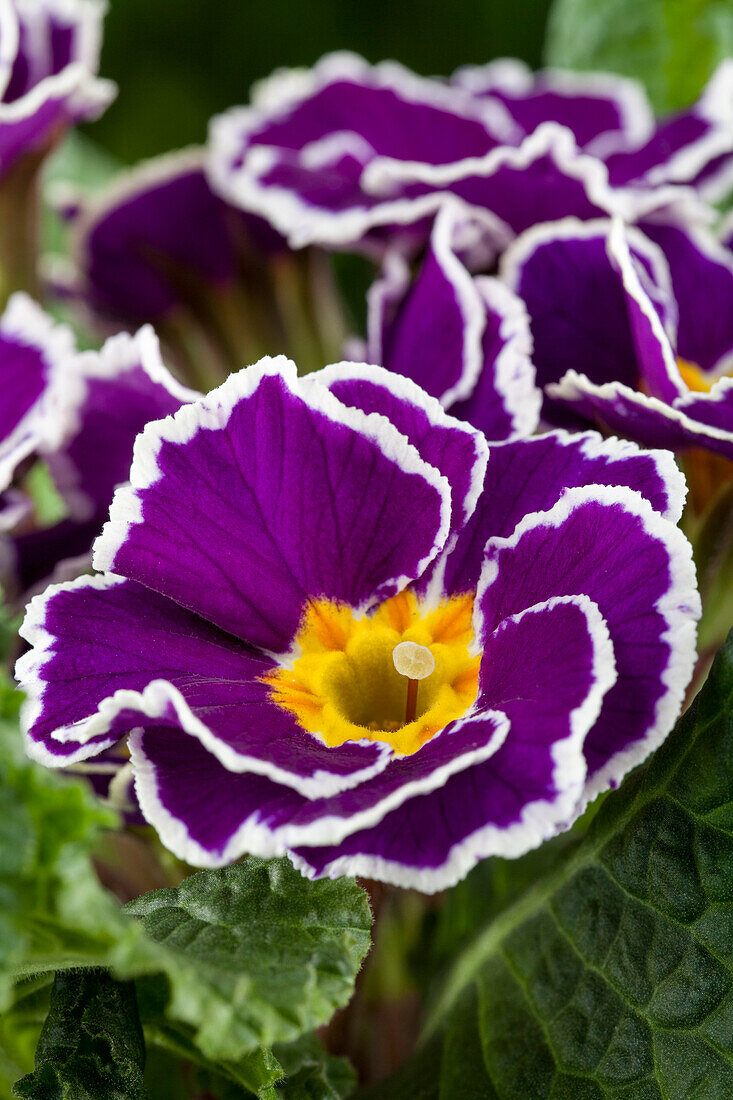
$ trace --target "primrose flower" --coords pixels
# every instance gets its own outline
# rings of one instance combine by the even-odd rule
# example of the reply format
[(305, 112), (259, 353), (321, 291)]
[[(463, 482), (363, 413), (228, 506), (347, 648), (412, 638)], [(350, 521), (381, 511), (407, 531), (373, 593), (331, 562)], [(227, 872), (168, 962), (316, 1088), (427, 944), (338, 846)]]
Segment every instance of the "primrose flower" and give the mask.
[(445, 201), (434, 222), (426, 250), (416, 272), (398, 247), (386, 251), (381, 274), (368, 292), (368, 313), (366, 358), (417, 382), (426, 392), (438, 398), (445, 409), (479, 428), (489, 440), (503, 440), (531, 434), (537, 427), (542, 398), (535, 384), (535, 370), (531, 360), (532, 344), (527, 313), (523, 302), (498, 279), (484, 275), (472, 276), (472, 268), (486, 266), (486, 225), (476, 211), (466, 210), (455, 198)]
[(453, 883), (484, 855), (516, 856), (567, 826), (590, 797), (613, 784), (663, 740), (677, 716), (693, 666), (699, 603), (689, 545), (677, 527), (685, 484), (667, 452), (643, 453), (632, 444), (558, 432), (488, 448), (481, 433), (453, 418), (414, 384), (373, 365), (338, 364), (302, 379), (282, 356), (245, 369), (208, 396), (147, 427), (137, 441), (129, 486), (118, 488), (107, 525), (94, 550), (99, 575), (52, 587), (31, 602), (22, 632), (33, 648), (18, 662), (29, 754), (49, 766), (60, 767), (103, 753), (127, 734), (140, 810), (172, 851), (193, 865), (223, 865), (244, 853), (287, 854), (307, 876), (361, 874), (431, 892)]
[(733, 178), (733, 64), (727, 60), (718, 67), (697, 101), (687, 109), (657, 121), (641, 84), (612, 74), (582, 74), (551, 69), (533, 74), (523, 63), (513, 59), (501, 59), (482, 66), (468, 66), (458, 70), (452, 81), (478, 96), (500, 101), (524, 136), (528, 136), (545, 122), (556, 122), (571, 131), (579, 148), (604, 161), (612, 187), (656, 188), (667, 184), (692, 186), (711, 202), (724, 197)]
[(4, 0), (0, 5), (0, 175), (4, 174), (24, 153), (46, 153), (70, 124), (94, 119), (107, 107), (116, 93), (115, 84), (96, 76), (99, 60), (102, 21), (105, 5), (94, 0)]
[(703, 219), (703, 204), (696, 196), (717, 197), (725, 191), (733, 170), (733, 66), (722, 65), (698, 103), (682, 115), (656, 124), (641, 87), (618, 78), (590, 78), (554, 73), (532, 75), (510, 62), (459, 72), (452, 84), (418, 78), (391, 64), (372, 67), (351, 54), (325, 56), (310, 73), (277, 73), (255, 91), (252, 107), (233, 110), (211, 122), (208, 168), (211, 185), (231, 203), (265, 218), (296, 248), (309, 244), (379, 253), (388, 246), (411, 250), (423, 244), (432, 217), (446, 195), (456, 195), (493, 218), (496, 251), (533, 224), (574, 216), (584, 219), (618, 215), (631, 223), (648, 216)]
[(547, 395), (543, 415), (552, 422), (569, 426), (593, 422), (643, 444), (677, 451), (700, 447), (733, 460), (733, 295), (733, 253), (704, 230), (645, 222), (642, 231), (606, 221), (580, 223), (572, 219), (529, 230), (503, 256), (500, 273), (524, 303), (529, 315), (538, 381)]
[(146, 161), (91, 197), (65, 192), (58, 209), (71, 228), (71, 268), (52, 267), (49, 278), (67, 296), (80, 300), (97, 320), (128, 328), (150, 322), (169, 339), (194, 321), (197, 328), (209, 331), (224, 294), (236, 287), (249, 266), (253, 281), (263, 265), (263, 258), (285, 247), (283, 240), (262, 220), (231, 208), (210, 191), (203, 169), (203, 151), (192, 148)]
[[(127, 480), (135, 437), (148, 421), (167, 415), (198, 395), (180, 385), (164, 368), (153, 329), (143, 328), (134, 336), (123, 334), (110, 338), (99, 352), (76, 353), (70, 329), (52, 322), (26, 295), (14, 295), (0, 323), (0, 368), (8, 401), (2, 408), (17, 419), (14, 429), (4, 422), (5, 442), (0, 445), (0, 467), (9, 490), (1, 495), (0, 579), (7, 593), (19, 596), (56, 569), (63, 575), (73, 575), (86, 565), (91, 545), (104, 523), (116, 486)], [(37, 457), (44, 459), (65, 512), (58, 521), (45, 526), (38, 518), (29, 497), (20, 493), (23, 472)], [(24, 416), (18, 420), (19, 410), (27, 406)]]

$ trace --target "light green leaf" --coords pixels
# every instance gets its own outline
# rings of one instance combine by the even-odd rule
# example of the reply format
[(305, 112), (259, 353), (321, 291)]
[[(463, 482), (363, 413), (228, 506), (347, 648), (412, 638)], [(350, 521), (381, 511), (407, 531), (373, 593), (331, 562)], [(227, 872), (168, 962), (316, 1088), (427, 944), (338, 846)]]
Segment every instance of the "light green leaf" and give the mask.
[[(207, 1057), (233, 1060), (258, 1047), (294, 1038), (324, 1023), (351, 995), (355, 976), (370, 945), (371, 916), (364, 892), (351, 880), (308, 882), (285, 860), (264, 861), (250, 857), (233, 867), (191, 875), (178, 888), (154, 891), (130, 903), (125, 910), (140, 920), (150, 943), (158, 948), (159, 966), (170, 980), (171, 996), (168, 1014), (197, 1028), (196, 1043)], [(114, 960), (119, 971), (136, 970), (136, 953), (129, 959), (117, 951)]]
[(145, 1058), (145, 1046), (137, 1010), (134, 987), (131, 983), (117, 983), (103, 970), (60, 973), (54, 981), (49, 1014), (43, 1027), (36, 1053), (34, 1072), (18, 1081), (13, 1094), (24, 1100), (116, 1100), (144, 1100), (143, 1069)]
[(618, 73), (642, 80), (658, 112), (668, 112), (686, 106), (695, 99), (719, 62), (733, 53), (733, 6), (729, 0), (554, 0), (549, 19), (545, 49), (546, 63), (558, 67), (583, 70), (603, 70)]
[(594, 1100), (609, 1096), (623, 1100), (726, 1100), (733, 1095), (733, 634), (720, 652), (706, 686), (663, 747), (602, 804), (582, 844), (548, 875), (496, 917), (458, 959), (429, 1023), (427, 1040), (419, 1058), (380, 1093), (396, 1100), (450, 1100), (454, 1097), (511, 1100)]
[(286, 1077), (275, 1089), (277, 1100), (340, 1100), (351, 1095), (356, 1085), (356, 1075), (352, 1067), (345, 1059), (328, 1054), (314, 1035), (306, 1035), (292, 1043), (276, 1047), (275, 1052), (283, 1067)]

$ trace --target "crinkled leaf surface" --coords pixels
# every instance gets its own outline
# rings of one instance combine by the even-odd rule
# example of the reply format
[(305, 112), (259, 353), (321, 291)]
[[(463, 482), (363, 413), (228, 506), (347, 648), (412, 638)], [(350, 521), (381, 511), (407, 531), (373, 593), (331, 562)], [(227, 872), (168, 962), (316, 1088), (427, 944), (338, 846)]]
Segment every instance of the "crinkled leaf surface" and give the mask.
[(133, 983), (117, 983), (102, 969), (61, 973), (56, 976), (51, 994), (50, 1011), (42, 1030), (36, 1053), (34, 1072), (16, 1083), (13, 1094), (26, 1100), (102, 1100), (145, 1100), (143, 1077), (145, 1048)]
[(718, 63), (733, 53), (733, 6), (729, 0), (554, 0), (549, 19), (545, 49), (547, 63), (556, 67), (617, 72), (643, 81), (658, 112), (668, 112), (685, 106), (695, 99)]
[(428, 1025), (428, 1036), (418, 1056), (392, 1080), (366, 1096), (388, 1095), (395, 1100), (472, 1100), (550, 1100), (725, 1100), (733, 1096), (733, 635), (718, 655), (706, 686), (658, 753), (604, 801), (579, 848), (494, 920), (460, 956)]
[(151, 942), (158, 945), (171, 986), (170, 1015), (198, 1026), (197, 1043), (206, 1056), (233, 1059), (254, 1048), (293, 1038), (325, 1022), (352, 994), (354, 978), (370, 945), (371, 916), (364, 892), (351, 880), (308, 882), (285, 860), (264, 861), (251, 857), (232, 867), (190, 875), (178, 888), (153, 891), (130, 903), (125, 910), (140, 920)]

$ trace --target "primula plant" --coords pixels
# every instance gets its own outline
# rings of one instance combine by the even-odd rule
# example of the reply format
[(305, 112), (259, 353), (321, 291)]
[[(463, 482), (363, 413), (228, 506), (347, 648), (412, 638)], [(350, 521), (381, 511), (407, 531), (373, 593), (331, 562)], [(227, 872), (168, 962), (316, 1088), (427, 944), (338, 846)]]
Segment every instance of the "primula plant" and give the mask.
[[(658, 73), (537, 71), (503, 58), (434, 79), (342, 52), (260, 82), (249, 101), (212, 119), (206, 145), (166, 153), (124, 171), (67, 129), (102, 113), (116, 89), (97, 74), (103, 11), (97, 0), (0, 0), (0, 591), (0, 1096), (40, 1100), (377, 1100), (725, 1099), (733, 1096), (733, 824), (733, 365), (733, 67), (717, 46), (691, 100), (655, 114), (637, 74), (659, 93)], [(560, 62), (574, 3), (557, 0), (549, 51)]]

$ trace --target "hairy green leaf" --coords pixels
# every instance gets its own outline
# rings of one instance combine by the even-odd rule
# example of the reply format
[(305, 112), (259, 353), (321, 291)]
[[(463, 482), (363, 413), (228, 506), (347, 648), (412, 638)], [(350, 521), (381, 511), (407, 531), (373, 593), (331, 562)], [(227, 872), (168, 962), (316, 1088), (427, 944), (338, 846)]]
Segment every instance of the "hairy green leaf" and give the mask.
[(620, 73), (643, 81), (657, 110), (667, 112), (685, 106), (694, 100), (718, 63), (733, 53), (733, 7), (728, 0), (554, 0), (549, 19), (545, 49), (546, 63), (559, 67), (586, 70), (604, 70)]
[(493, 920), (458, 959), (429, 1023), (427, 1039), (416, 1061), (400, 1073), (385, 1091), (366, 1095), (429, 1100), (480, 1097), (484, 1100), (593, 1100), (611, 1096), (620, 1100), (726, 1100), (733, 1095), (733, 634), (720, 652), (705, 687), (662, 748), (603, 803), (578, 849)]
[(13, 1093), (24, 1100), (133, 1100), (144, 1100), (143, 1069), (145, 1058), (145, 1047), (132, 983), (117, 983), (102, 969), (58, 974), (54, 982), (49, 1014), (43, 1027), (37, 1049), (35, 1071), (17, 1082)]
[(12, 1003), (14, 979), (36, 969), (35, 960), (41, 955), (44, 970), (50, 971), (70, 957), (76, 959), (106, 948), (111, 929), (119, 918), (113, 901), (98, 884), (88, 857), (103, 828), (115, 825), (117, 817), (101, 807), (83, 784), (31, 764), (24, 756), (16, 721), (20, 697), (6, 681), (0, 683), (0, 1011)]
[[(232, 867), (190, 875), (179, 887), (151, 892), (130, 903), (125, 910), (140, 920), (151, 943), (156, 945), (172, 992), (168, 1014), (197, 1028), (196, 1042), (207, 1057), (236, 1059), (254, 1048), (291, 1039), (326, 1022), (337, 1008), (350, 998), (355, 976), (370, 945), (371, 916), (364, 892), (351, 880), (308, 882), (285, 860), (264, 861), (251, 857)], [(117, 964), (124, 971), (128, 961), (118, 954)]]

